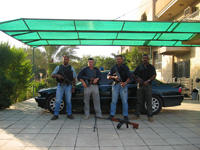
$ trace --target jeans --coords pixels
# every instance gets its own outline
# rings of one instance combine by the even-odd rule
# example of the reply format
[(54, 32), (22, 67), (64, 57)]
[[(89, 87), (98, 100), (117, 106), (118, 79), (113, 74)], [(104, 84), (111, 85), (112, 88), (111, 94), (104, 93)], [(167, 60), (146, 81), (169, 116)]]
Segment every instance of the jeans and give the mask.
[(112, 88), (112, 99), (111, 106), (110, 115), (114, 116), (116, 112), (116, 107), (118, 99), (119, 93), (121, 98), (121, 99), (123, 106), (123, 116), (128, 116), (128, 86), (125, 86), (123, 89), (120, 84), (119, 84), (114, 85), (113, 83)]
[(139, 117), (140, 116), (140, 112), (142, 108), (143, 104), (143, 102), (146, 102), (147, 112), (147, 116), (148, 118), (153, 117), (152, 108), (152, 85), (149, 83), (147, 86), (141, 85), (138, 86), (137, 93), (137, 106), (135, 112), (135, 116)]
[(63, 95), (65, 92), (66, 107), (67, 115), (71, 115), (72, 113), (71, 97), (71, 88), (72, 88), (70, 84), (68, 86), (67, 84), (63, 85), (61, 84), (60, 86), (60, 83), (58, 83), (56, 93), (56, 100), (55, 104), (54, 115), (58, 115), (57, 116), (59, 115), (59, 111), (61, 100), (62, 102)]

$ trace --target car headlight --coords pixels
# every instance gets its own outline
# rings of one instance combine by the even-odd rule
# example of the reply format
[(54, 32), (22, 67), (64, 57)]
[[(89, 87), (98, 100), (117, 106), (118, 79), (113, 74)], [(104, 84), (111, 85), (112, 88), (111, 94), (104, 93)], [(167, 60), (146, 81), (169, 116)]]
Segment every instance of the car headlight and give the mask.
[(39, 93), (37, 93), (37, 97), (41, 97), (41, 94)]

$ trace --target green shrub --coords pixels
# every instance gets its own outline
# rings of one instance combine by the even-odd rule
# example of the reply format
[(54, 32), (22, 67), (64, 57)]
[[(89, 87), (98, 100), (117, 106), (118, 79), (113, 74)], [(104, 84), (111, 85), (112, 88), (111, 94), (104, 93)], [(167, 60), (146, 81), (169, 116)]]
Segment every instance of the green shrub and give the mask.
[(13, 101), (11, 98), (11, 96), (14, 92), (14, 88), (15, 84), (12, 80), (8, 79), (3, 72), (4, 71), (0, 71), (0, 110), (3, 109), (10, 107), (12, 105)]
[(40, 89), (49, 87), (49, 85), (47, 84), (48, 83), (43, 80), (40, 81), (42, 82), (36, 81), (34, 84), (34, 91), (37, 93)]
[(45, 81), (47, 82), (49, 86), (53, 87), (57, 85), (57, 82), (55, 78), (46, 78)]

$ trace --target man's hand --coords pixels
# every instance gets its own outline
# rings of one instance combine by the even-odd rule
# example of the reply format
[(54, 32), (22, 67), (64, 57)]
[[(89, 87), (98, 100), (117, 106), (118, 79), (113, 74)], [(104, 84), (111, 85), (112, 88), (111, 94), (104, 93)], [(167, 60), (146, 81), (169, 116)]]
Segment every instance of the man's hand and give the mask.
[(95, 84), (99, 81), (98, 80), (97, 78), (93, 80), (93, 84)]
[(141, 84), (143, 84), (145, 83), (141, 81), (143, 80), (137, 79), (136, 80), (137, 82)]
[(84, 88), (87, 88), (87, 86), (85, 82), (83, 83), (82, 83)]
[(58, 75), (56, 76), (60, 79), (64, 79), (64, 77), (60, 75)]
[(120, 82), (121, 87), (123, 88), (127, 85), (126, 84), (125, 82)]
[(71, 91), (71, 93), (74, 93), (75, 92), (75, 88), (72, 88)]
[(119, 77), (117, 76), (113, 76), (113, 80), (114, 79), (119, 82)]
[(146, 81), (143, 83), (144, 86), (148, 86), (146, 85), (150, 82)]

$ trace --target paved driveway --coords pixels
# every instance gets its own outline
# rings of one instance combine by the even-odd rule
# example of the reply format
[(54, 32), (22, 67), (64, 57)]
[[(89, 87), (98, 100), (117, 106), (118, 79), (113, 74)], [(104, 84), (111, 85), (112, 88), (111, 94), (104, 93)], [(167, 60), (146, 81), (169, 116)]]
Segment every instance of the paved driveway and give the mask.
[[(66, 119), (66, 114), (60, 116), (59, 120), (51, 121), (52, 114), (38, 107), (33, 98), (31, 99), (14, 105), (9, 109), (0, 111), (0, 150), (15, 150), (19, 149), (28, 150), (35, 150), (40, 149), (44, 150), (48, 149), (53, 150), (150, 150), (148, 149), (157, 150), (172, 150), (176, 149), (185, 150), (183, 149), (193, 150), (200, 149), (200, 105), (199, 101), (185, 100), (184, 101), (181, 106), (164, 108), (158, 115), (154, 116), (154, 122), (152, 123), (147, 121), (147, 117), (143, 114), (140, 120), (134, 121), (135, 123), (139, 123), (139, 129), (132, 130), (129, 126), (128, 130), (124, 124), (120, 130), (116, 129), (116, 125), (117, 123), (106, 120), (97, 120), (98, 129), (93, 133), (94, 117), (87, 120), (83, 120), (84, 114), (74, 114), (75, 120)], [(122, 114), (118, 114), (114, 117), (122, 117)], [(107, 118), (108, 114), (102, 114)], [(134, 114), (129, 114), (131, 118)]]

